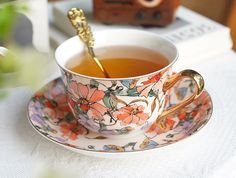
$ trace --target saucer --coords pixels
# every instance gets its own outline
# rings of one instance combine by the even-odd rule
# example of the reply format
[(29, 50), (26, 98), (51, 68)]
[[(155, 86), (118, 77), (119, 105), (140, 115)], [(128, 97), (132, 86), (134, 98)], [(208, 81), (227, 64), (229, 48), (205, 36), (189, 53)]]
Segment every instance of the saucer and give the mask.
[[(105, 137), (97, 133), (92, 132), (81, 125), (77, 121), (74, 117), (67, 104), (66, 92), (61, 78), (57, 78), (46, 85), (32, 96), (29, 102), (28, 109), (28, 117), (31, 124), (34, 129), (43, 136), (51, 141), (60, 145), (66, 148), (83, 154), (95, 156), (104, 157), (114, 154), (118, 154), (118, 155), (130, 153), (140, 153), (147, 150), (152, 150), (175, 143), (196, 133), (209, 121), (213, 110), (211, 97), (206, 90), (195, 100), (189, 105), (176, 112), (169, 115), (163, 118), (158, 122), (153, 124), (146, 132), (132, 137), (112, 138)], [(168, 99), (165, 108), (170, 107), (180, 102), (185, 98), (192, 94), (194, 86), (192, 80), (184, 80), (173, 87), (170, 91)]]

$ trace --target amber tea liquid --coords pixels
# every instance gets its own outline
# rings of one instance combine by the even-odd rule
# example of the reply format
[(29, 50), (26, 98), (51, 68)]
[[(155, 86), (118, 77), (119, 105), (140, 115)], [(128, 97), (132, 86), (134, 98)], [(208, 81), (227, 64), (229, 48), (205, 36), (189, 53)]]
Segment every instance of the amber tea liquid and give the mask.
[[(141, 47), (133, 46), (110, 46), (112, 47), (100, 48), (95, 51), (95, 55), (96, 54), (101, 63), (107, 71), (111, 78), (120, 78), (133, 77), (143, 75), (157, 71), (163, 68), (169, 64), (169, 62), (167, 58), (158, 52), (153, 50)], [(105, 77), (103, 73), (93, 60), (89, 57), (86, 51), (82, 53), (84, 54), (79, 54), (71, 58), (66, 65), (67, 68), (73, 72), (89, 76), (96, 77), (104, 78)]]

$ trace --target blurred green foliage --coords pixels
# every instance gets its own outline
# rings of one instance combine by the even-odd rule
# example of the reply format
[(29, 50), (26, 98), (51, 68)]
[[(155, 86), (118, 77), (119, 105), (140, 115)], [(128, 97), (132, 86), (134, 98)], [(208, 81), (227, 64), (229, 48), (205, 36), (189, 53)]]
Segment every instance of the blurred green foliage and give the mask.
[[(42, 54), (32, 47), (23, 48), (19, 46), (17, 46), (11, 38), (13, 29), (19, 12), (27, 12), (29, 9), (26, 3), (19, 3), (16, 1), (9, 3), (4, 3), (3, 4), (1, 0), (0, 5), (0, 42), (10, 51), (5, 54), (0, 56), (0, 100), (6, 96), (7, 96), (7, 88), (16, 87), (16, 86), (25, 85), (35, 87), (46, 77), (46, 67), (48, 63), (48, 58), (47, 54)], [(2, 1), (4, 2), (8, 2), (10, 1)]]
[(5, 43), (10, 42), (9, 36), (10, 36), (12, 30), (11, 30), (14, 26), (17, 16), (17, 12), (21, 11), (22, 12), (27, 11), (28, 9), (27, 5), (23, 4), (24, 5), (17, 5), (14, 3), (5, 3), (7, 4), (2, 4), (0, 7), (0, 40), (4, 42)]
[(16, 12), (16, 8), (15, 6), (11, 4), (6, 4), (8, 5), (4, 5), (0, 11), (0, 40), (1, 38), (4, 42), (7, 37), (8, 37), (15, 22), (16, 16), (17, 16)]
[(15, 0), (1, 0), (0, 2), (3, 3), (7, 2), (11, 2)]
[(17, 46), (12, 46), (8, 47), (10, 52), (7, 53), (2, 60), (3, 62), (0, 61), (0, 88), (5, 88), (14, 87), (22, 85), (25, 85), (30, 86), (34, 88), (38, 87), (38, 86), (42, 80), (46, 78), (47, 74), (46, 70), (48, 63), (48, 58), (47, 54), (44, 54), (36, 51), (35, 49), (31, 48), (21, 48)]
[(15, 79), (16, 83), (20, 84), (21, 85), (27, 85), (36, 88), (40, 83), (43, 79), (47, 77), (47, 66), (49, 61), (48, 59), (48, 55), (46, 54), (41, 53), (32, 48), (19, 48), (15, 47), (17, 48), (11, 48), (15, 53), (17, 59), (16, 66), (17, 68), (15, 72), (17, 74)]
[[(16, 64), (17, 60), (16, 62), (14, 55), (13, 57), (12, 53), (7, 53), (3, 56), (4, 55), (0, 55), (0, 73), (6, 73), (13, 72), (15, 71), (17, 67), (16, 68)], [(6, 59), (8, 60), (5, 60)]]

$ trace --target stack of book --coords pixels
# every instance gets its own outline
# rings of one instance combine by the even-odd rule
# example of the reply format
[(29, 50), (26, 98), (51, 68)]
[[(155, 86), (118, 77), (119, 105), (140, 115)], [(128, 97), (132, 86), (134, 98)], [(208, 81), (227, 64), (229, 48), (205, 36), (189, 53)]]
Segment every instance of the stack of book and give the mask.
[(101, 30), (106, 29), (123, 28), (138, 29), (149, 31), (160, 35), (168, 39), (174, 43), (177, 47), (179, 51), (181, 65), (185, 65), (192, 64), (221, 53), (232, 49), (232, 41), (230, 35), (230, 30), (226, 27), (209, 19), (190, 10), (183, 7), (180, 7), (177, 12), (177, 17), (176, 21), (169, 25), (165, 27), (144, 27), (140, 26), (118, 25), (113, 24), (109, 25), (99, 23), (93, 20), (92, 11), (92, 0), (83, 0), (77, 1), (71, 0), (73, 1), (67, 1), (54, 3), (50, 4), (49, 12), (50, 14), (50, 22), (51, 26), (50, 31), (50, 38), (52, 46), (55, 48), (67, 39), (75, 35), (75, 31), (72, 27), (67, 17), (67, 11), (73, 7), (77, 7), (83, 9), (87, 17), (93, 31)]

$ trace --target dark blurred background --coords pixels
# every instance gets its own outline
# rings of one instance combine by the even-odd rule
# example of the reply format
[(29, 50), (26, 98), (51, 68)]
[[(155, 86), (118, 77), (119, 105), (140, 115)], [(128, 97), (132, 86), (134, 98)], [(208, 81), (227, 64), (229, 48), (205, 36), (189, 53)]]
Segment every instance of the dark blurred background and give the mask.
[[(236, 0), (180, 0), (181, 4), (182, 5), (205, 16), (226, 26), (227, 26), (231, 29), (231, 33), (234, 44), (234, 50), (236, 50)], [(50, 2), (57, 1), (61, 1), (59, 0), (47, 0)]]

